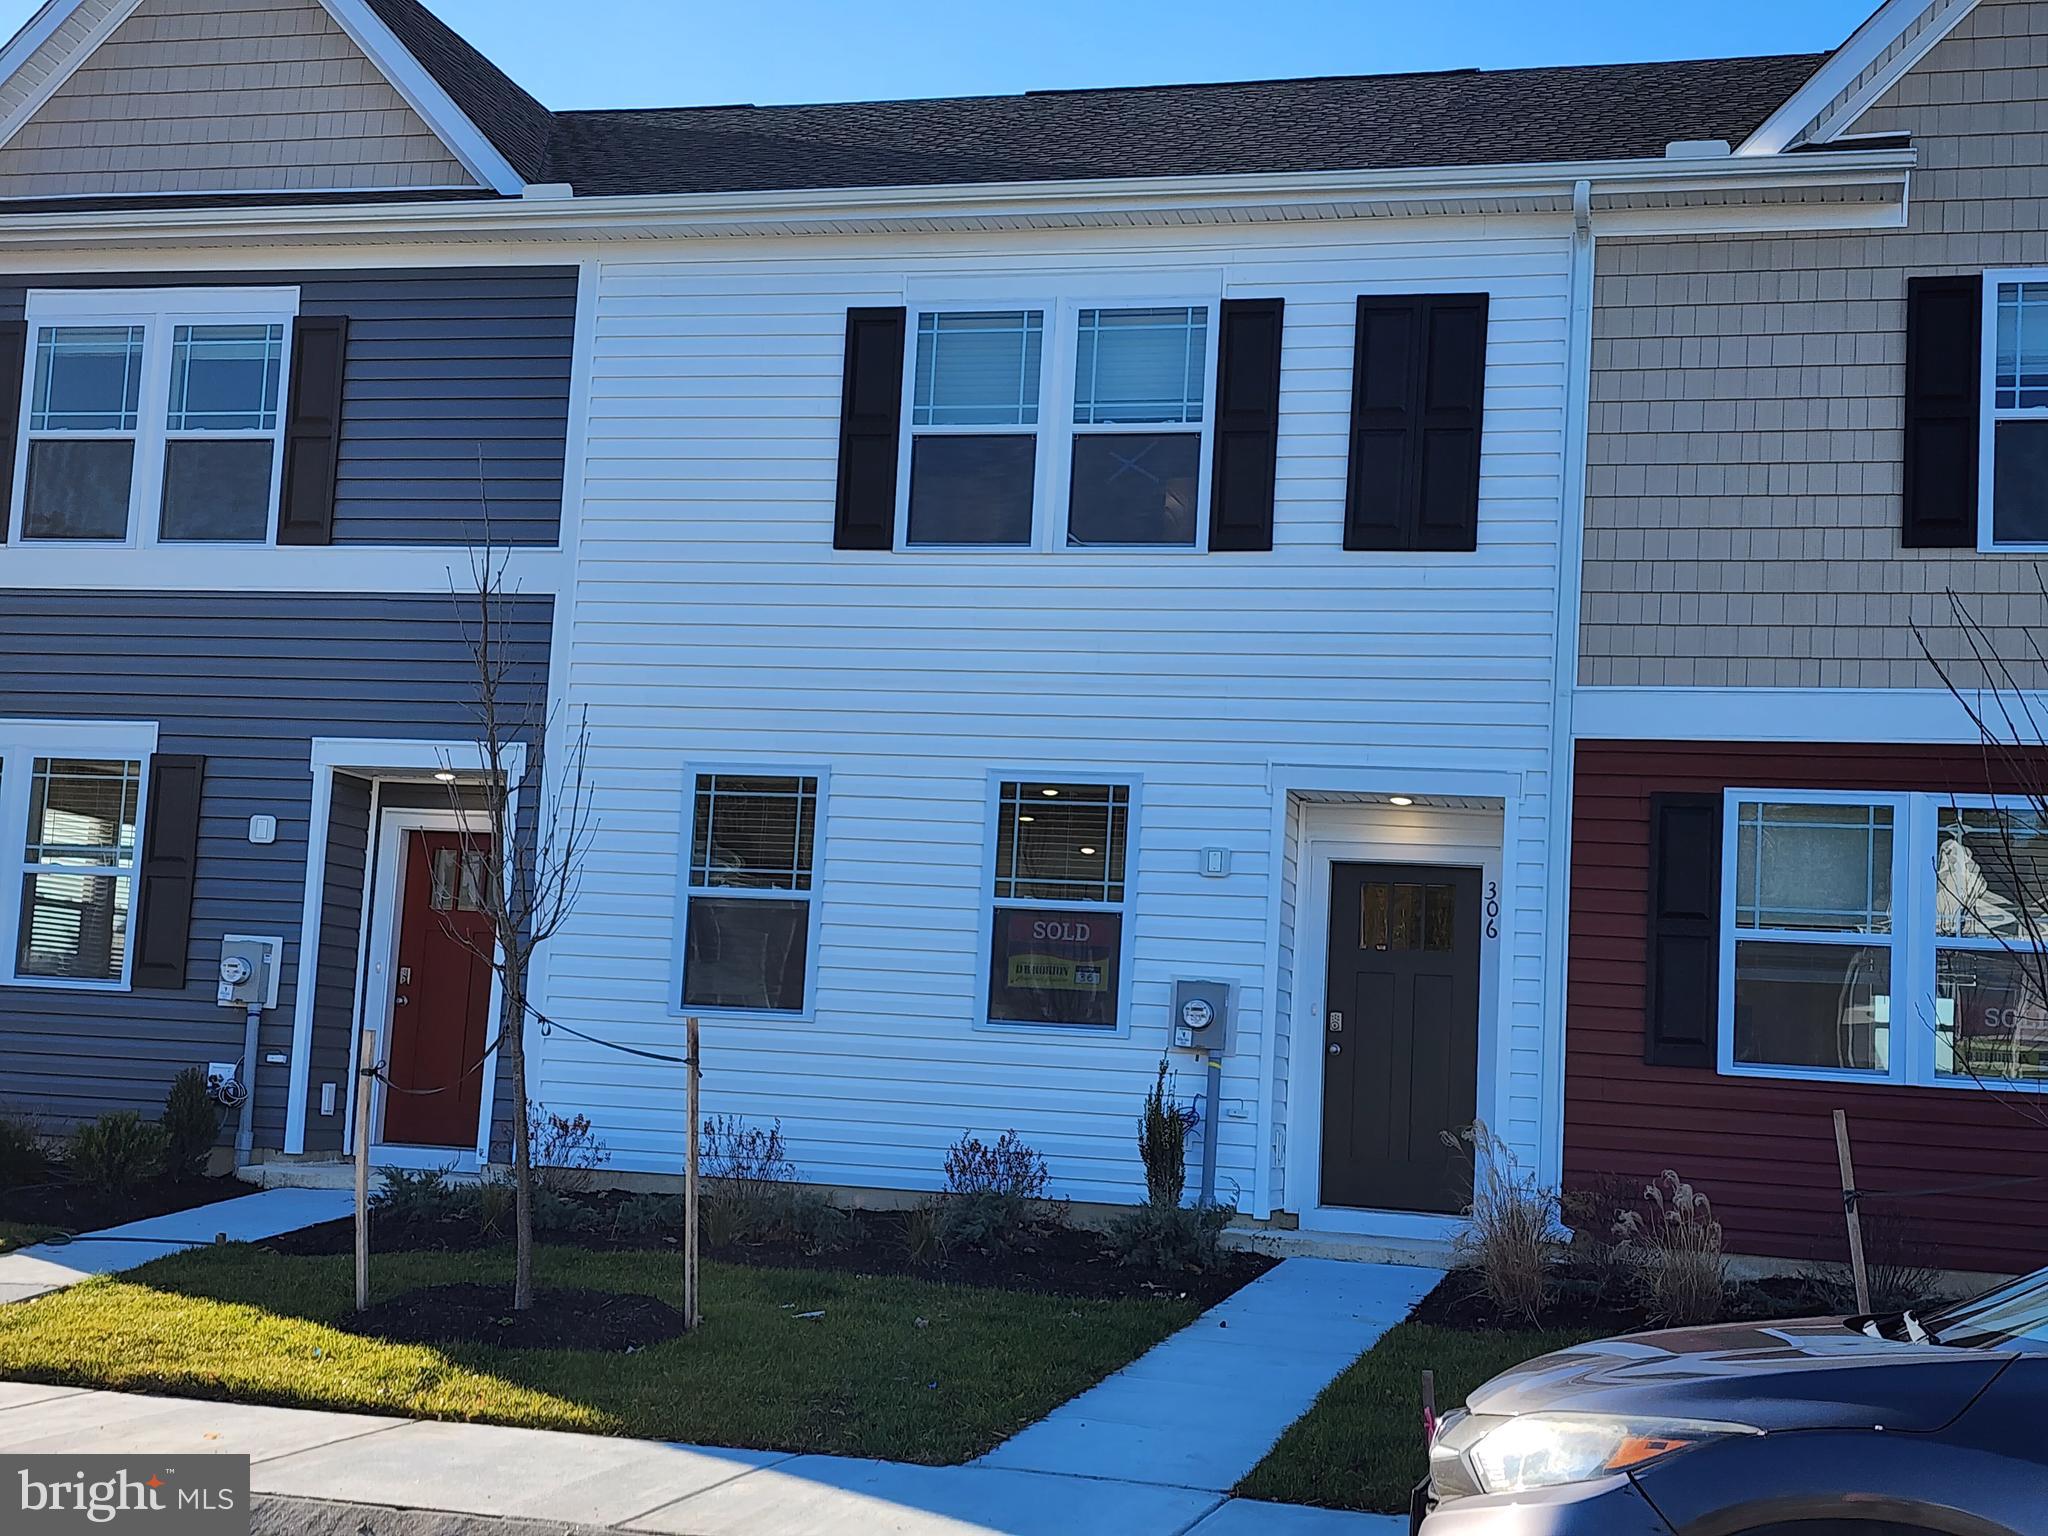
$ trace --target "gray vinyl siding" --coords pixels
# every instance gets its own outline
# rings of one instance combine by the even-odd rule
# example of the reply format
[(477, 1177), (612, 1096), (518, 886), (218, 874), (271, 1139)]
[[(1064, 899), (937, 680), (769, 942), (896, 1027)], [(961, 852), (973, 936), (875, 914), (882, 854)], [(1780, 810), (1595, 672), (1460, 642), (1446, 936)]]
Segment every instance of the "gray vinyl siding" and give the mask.
[[(338, 1152), (342, 1147), (347, 1103), (353, 1083), (348, 1071), (357, 1001), (358, 957), (365, 903), (372, 782), (366, 778), (337, 773), (334, 780), (330, 807), (317, 957), (318, 973), (313, 1011), (305, 1146), (309, 1154)], [(322, 1084), (335, 1084), (335, 1105), (331, 1116), (320, 1113)]]
[[(286, 940), (278, 1009), (265, 1015), (260, 1053), (289, 1052), (311, 808), (310, 740), (316, 736), (474, 738), (474, 674), (459, 615), (447, 597), (210, 593), (152, 595), (13, 591), (0, 598), (0, 716), (157, 721), (161, 751), (206, 757), (187, 988), (120, 993), (0, 986), (0, 1106), (33, 1114), (52, 1131), (117, 1108), (156, 1112), (174, 1074), (184, 1066), (238, 1056), (242, 1018), (213, 1001), (214, 964), (223, 932), (281, 935)], [(507, 707), (543, 712), (552, 602), (543, 596), (511, 600), (506, 631), (515, 665)], [(289, 1068), (259, 1063), (256, 1086), (257, 1146), (281, 1146)], [(260, 812), (277, 816), (277, 840), (261, 847), (247, 840), (248, 818)], [(324, 994), (322, 1015), (353, 1006)]]
[(87, 274), (0, 279), (0, 316), (20, 318), (30, 287), (298, 286), (303, 316), (347, 316), (349, 323), (333, 539), (336, 544), (365, 545), (482, 543), (487, 519), (494, 542), (524, 545), (553, 545), (559, 535), (576, 302), (576, 272), (568, 267), (509, 267), (397, 271)]

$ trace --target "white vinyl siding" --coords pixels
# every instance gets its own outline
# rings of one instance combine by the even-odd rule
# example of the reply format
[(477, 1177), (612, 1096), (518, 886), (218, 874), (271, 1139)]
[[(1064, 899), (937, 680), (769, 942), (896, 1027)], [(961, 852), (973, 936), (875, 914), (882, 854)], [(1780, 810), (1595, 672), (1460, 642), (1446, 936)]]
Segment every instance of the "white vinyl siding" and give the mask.
[[(1222, 1082), (1221, 1187), (1252, 1209), (1273, 1141), (1271, 916), (1279, 897), (1275, 764), (1503, 770), (1523, 787), (1503, 877), (1513, 947), (1501, 954), (1503, 1133), (1533, 1167), (1540, 1128), (1547, 779), (1565, 415), (1568, 221), (1499, 227), (1420, 219), (1307, 227), (676, 245), (664, 259), (608, 260), (599, 272), (567, 703), (589, 711), (599, 827), (576, 916), (552, 944), (543, 1007), (554, 1017), (627, 1044), (672, 1051), (680, 1035), (669, 1001), (676, 870), (687, 834), (678, 777), (707, 742), (756, 768), (832, 772), (823, 825), (813, 1018), (704, 1026), (709, 1111), (779, 1118), (806, 1177), (845, 1186), (933, 1188), (950, 1141), (1014, 1129), (1046, 1155), (1062, 1195), (1119, 1202), (1143, 1196), (1131, 1127), (1167, 1039), (1167, 1005), (1177, 976), (1230, 981), (1234, 1021)], [(1027, 550), (879, 556), (830, 547), (847, 307), (911, 305), (952, 280), (1002, 269), (1017, 295), (1091, 293), (1087, 307), (1160, 303), (1165, 295), (1280, 296), (1287, 302), (1274, 551), (1243, 556), (1117, 550), (1058, 560)], [(1143, 778), (1132, 844), (1128, 1028), (1117, 1032), (979, 1030), (991, 774), (1096, 783)], [(1480, 289), (1492, 294), (1479, 548), (1469, 554), (1342, 553), (1353, 324), (1358, 294)], [(588, 1111), (622, 1169), (679, 1169), (681, 1072), (556, 1035), (540, 1042), (536, 1095)], [(1227, 849), (1229, 876), (1203, 878), (1201, 849)], [(1288, 1137), (1315, 1136), (1314, 1106), (1300, 1106)]]

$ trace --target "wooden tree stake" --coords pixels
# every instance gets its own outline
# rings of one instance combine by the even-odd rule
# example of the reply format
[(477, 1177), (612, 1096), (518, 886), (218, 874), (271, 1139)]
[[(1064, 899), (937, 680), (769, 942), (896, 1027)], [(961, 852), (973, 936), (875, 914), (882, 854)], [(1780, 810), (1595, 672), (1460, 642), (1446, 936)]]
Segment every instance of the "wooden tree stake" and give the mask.
[(687, 1327), (694, 1329), (701, 1323), (699, 1284), (699, 1249), (698, 1245), (699, 1203), (700, 1090), (701, 1070), (699, 1058), (699, 1019), (691, 1015), (686, 1022), (686, 1120), (684, 1254), (684, 1313)]
[(369, 1224), (368, 1188), (371, 1093), (376, 1056), (377, 1030), (365, 1026), (361, 1036), (361, 1057), (356, 1078), (354, 1140), (355, 1307), (359, 1313), (368, 1307), (368, 1246)]
[(1840, 1108), (1833, 1111), (1833, 1118), (1841, 1185), (1843, 1194), (1850, 1258), (1857, 1310), (1864, 1315), (1871, 1312), (1869, 1285), (1854, 1175), (1846, 1113)]

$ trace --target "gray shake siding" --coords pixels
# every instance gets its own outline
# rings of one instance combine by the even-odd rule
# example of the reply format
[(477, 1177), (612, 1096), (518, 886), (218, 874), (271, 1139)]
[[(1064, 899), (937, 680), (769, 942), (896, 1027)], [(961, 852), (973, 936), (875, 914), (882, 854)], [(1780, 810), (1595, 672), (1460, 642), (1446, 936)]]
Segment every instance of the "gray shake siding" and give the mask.
[(160, 286), (298, 286), (304, 316), (347, 316), (349, 328), (333, 539), (336, 544), (461, 544), (483, 540), (487, 505), (491, 535), (498, 543), (552, 545), (559, 531), (576, 298), (576, 273), (564, 267), (511, 267), (396, 271), (101, 274), (0, 279), (0, 317), (21, 317), (29, 288)]
[[(183, 991), (100, 992), (0, 986), (0, 1107), (33, 1112), (52, 1130), (114, 1108), (156, 1111), (172, 1076), (183, 1067), (239, 1054), (242, 1020), (213, 1001), (213, 962), (225, 931), (283, 935), (286, 941), (279, 1008), (265, 1016), (262, 1054), (290, 1050), (311, 800), (310, 741), (315, 736), (474, 738), (472, 665), (452, 598), (221, 593), (159, 595), (12, 591), (0, 598), (0, 716), (157, 721), (160, 752), (201, 754), (207, 759), (191, 932), (189, 984)], [(314, 1054), (313, 1111), (321, 1076), (338, 1064), (335, 1023), (354, 1005), (335, 989), (354, 977), (347, 911), (330, 901), (319, 935), (321, 1041)], [(544, 700), (552, 604), (545, 596), (515, 599), (507, 619), (517, 669), (514, 708)], [(258, 1146), (280, 1146), (287, 1095), (287, 1067), (262, 1064), (256, 1077)], [(260, 812), (277, 816), (276, 842), (261, 847), (248, 842), (248, 818)], [(341, 816), (359, 816), (351, 790), (337, 798)], [(314, 1114), (308, 1124), (329, 1141), (339, 1132)]]

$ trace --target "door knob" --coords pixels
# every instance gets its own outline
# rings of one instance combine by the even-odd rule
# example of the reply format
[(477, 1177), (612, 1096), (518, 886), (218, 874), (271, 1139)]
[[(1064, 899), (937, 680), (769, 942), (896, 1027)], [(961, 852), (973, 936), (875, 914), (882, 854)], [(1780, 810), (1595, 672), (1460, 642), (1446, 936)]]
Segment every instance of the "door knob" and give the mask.
[(1341, 1044), (1332, 1041), (1327, 1048), (1328, 1054), (1333, 1055), (1341, 1054), (1342, 1048)]
[(396, 1006), (404, 1006), (408, 1003), (409, 999), (403, 995), (398, 995), (395, 1000)]

